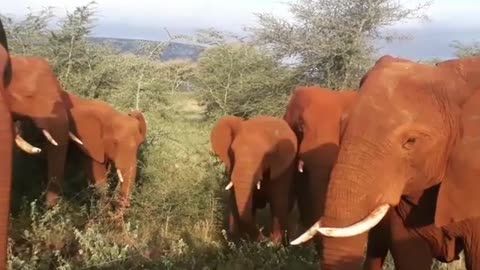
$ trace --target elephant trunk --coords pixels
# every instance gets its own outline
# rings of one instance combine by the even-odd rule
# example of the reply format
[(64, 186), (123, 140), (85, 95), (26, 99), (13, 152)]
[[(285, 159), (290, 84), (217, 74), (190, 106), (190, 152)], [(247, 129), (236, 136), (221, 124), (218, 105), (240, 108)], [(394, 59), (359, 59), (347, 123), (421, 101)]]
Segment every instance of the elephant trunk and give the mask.
[(256, 184), (255, 178), (255, 174), (250, 166), (243, 166), (240, 164), (235, 166), (231, 177), (234, 189), (235, 200), (238, 213), (239, 221), (239, 227), (242, 233), (244, 233), (253, 238), (256, 238), (258, 232), (257, 231), (254, 224), (253, 207), (253, 191)]
[(119, 193), (120, 197), (120, 201), (121, 207), (129, 207), (130, 205), (130, 196), (132, 188), (135, 182), (137, 170), (136, 165), (136, 163), (133, 163), (133, 165), (129, 165), (125, 166), (115, 164), (117, 168), (117, 175), (119, 179), (120, 183), (120, 191)]
[(367, 240), (367, 233), (347, 238), (338, 238), (324, 237), (322, 240), (323, 248), (321, 254), (321, 270), (359, 270), (364, 258), (364, 254), (365, 244)]
[(13, 129), (11, 115), (7, 107), (3, 92), (0, 96), (0, 157), (2, 157), (0, 164), (0, 269), (6, 268), (7, 256), (8, 230), (10, 207), (12, 173), (12, 158), (13, 154), (12, 150), (13, 140)]

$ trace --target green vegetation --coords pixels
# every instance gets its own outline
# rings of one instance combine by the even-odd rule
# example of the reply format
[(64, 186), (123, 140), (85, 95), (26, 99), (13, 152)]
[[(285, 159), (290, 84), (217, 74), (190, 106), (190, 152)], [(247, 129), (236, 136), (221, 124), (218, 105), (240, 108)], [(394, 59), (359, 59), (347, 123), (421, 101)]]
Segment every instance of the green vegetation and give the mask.
[[(232, 114), (248, 117), (260, 114), (281, 115), (293, 86), (303, 84), (318, 84), (333, 88), (354, 87), (359, 77), (375, 58), (372, 40), (380, 36), (379, 28), (408, 17), (418, 17), (419, 8), (405, 9), (388, 0), (372, 1), (353, 1), (300, 0), (290, 6), (298, 23), (291, 24), (267, 14), (259, 14), (260, 26), (251, 31), (252, 39), (248, 42), (211, 29), (202, 31), (192, 38), (209, 45), (196, 62), (186, 60), (158, 61), (167, 43), (139, 42), (135, 48), (136, 54), (122, 54), (107, 43), (93, 43), (88, 37), (95, 18), (95, 2), (77, 9), (62, 19), (58, 30), (47, 27), (54, 14), (48, 9), (29, 14), (20, 22), (1, 16), (8, 30), (9, 44), (14, 55), (36, 55), (48, 59), (66, 90), (88, 98), (108, 101), (120, 110), (140, 109), (145, 113), (148, 124), (148, 137), (141, 149), (139, 165), (140, 170), (131, 208), (124, 223), (114, 222), (106, 211), (98, 207), (88, 188), (78, 189), (77, 184), (85, 186), (84, 179), (75, 172), (75, 161), (69, 161), (66, 196), (56, 208), (47, 211), (43, 207), (45, 179), (37, 179), (44, 171), (37, 159), (17, 153), (15, 163), (14, 203), (10, 231), (10, 264), (13, 269), (299, 269), (316, 269), (315, 252), (311, 248), (289, 247), (275, 247), (268, 243), (233, 245), (225, 236), (226, 192), (222, 166), (210, 152), (209, 133), (214, 121), (223, 115)], [(284, 60), (289, 57), (299, 57), (297, 65), (287, 65)], [(330, 12), (337, 7), (342, 8), (338, 14)]]

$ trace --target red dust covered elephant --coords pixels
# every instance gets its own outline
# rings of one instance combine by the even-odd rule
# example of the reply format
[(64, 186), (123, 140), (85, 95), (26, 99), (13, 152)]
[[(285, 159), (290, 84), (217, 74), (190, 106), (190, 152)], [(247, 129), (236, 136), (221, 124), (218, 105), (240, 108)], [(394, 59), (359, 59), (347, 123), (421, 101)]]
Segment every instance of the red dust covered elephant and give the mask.
[[(448, 260), (454, 257), (462, 248), (465, 252), (467, 269), (480, 269), (480, 236), (478, 182), (479, 169), (477, 159), (480, 152), (479, 136), (480, 95), (471, 79), (472, 72), (452, 72), (451, 69), (415, 63), (407, 60), (385, 57), (377, 62), (362, 81), (358, 98), (352, 107), (344, 131), (337, 161), (333, 169), (327, 191), (324, 216), (292, 244), (296, 244), (307, 240), (318, 233), (324, 235), (320, 266), (324, 269), (359, 269), (362, 263), (368, 232), (378, 224), (381, 220), (390, 222), (391, 236), (390, 248), (395, 259), (404, 262), (398, 269), (428, 269), (429, 265), (411, 264), (425, 253), (415, 252), (427, 246), (429, 259), (433, 256), (444, 256)], [(430, 220), (424, 215), (424, 219), (410, 217), (419, 210), (430, 215)], [(433, 200), (429, 197), (437, 185), (439, 195), (433, 194)], [(441, 234), (440, 238), (430, 237), (428, 233)], [(450, 241), (445, 247), (444, 242), (435, 243), (438, 239)], [(430, 225), (435, 231), (425, 231)], [(422, 198), (427, 198), (425, 204)]]
[(231, 181), (226, 188), (231, 190), (230, 232), (234, 237), (241, 236), (253, 239), (259, 239), (262, 235), (255, 226), (255, 209), (265, 207), (269, 202), (272, 215), (272, 241), (279, 243), (286, 240), (285, 236), (288, 222), (288, 215), (293, 205), (292, 183), (297, 149), (297, 140), (294, 133), (283, 119), (266, 116), (260, 116), (246, 120), (236, 117), (228, 116), (219, 120), (211, 133), (211, 142), (213, 151), (224, 163)]
[(102, 101), (85, 99), (66, 92), (62, 90), (62, 98), (70, 116), (70, 129), (72, 133), (76, 134), (83, 144), (76, 144), (85, 155), (84, 155), (90, 180), (92, 181), (102, 197), (107, 189), (107, 182), (109, 171), (114, 164), (117, 175), (120, 182), (120, 198), (119, 203), (120, 209), (128, 208), (130, 201), (130, 196), (136, 180), (138, 153), (140, 147), (145, 140), (147, 131), (147, 124), (142, 113), (138, 111), (132, 111), (128, 113), (124, 113), (116, 110), (109, 104)]
[(1, 159), (0, 164), (0, 269), (6, 269), (7, 255), (8, 229), (10, 207), (12, 172), (12, 164), (13, 154), (12, 150), (13, 146), (13, 128), (11, 116), (8, 104), (6, 98), (6, 89), (9, 85), (11, 81), (12, 73), (10, 58), (8, 52), (8, 48), (6, 34), (0, 19), (0, 104), (0, 155)]
[(283, 117), (295, 133), (299, 144), (298, 151), (299, 165), (295, 183), (295, 187), (298, 207), (303, 226), (308, 229), (317, 219), (321, 218), (325, 195), (332, 168), (336, 161), (340, 142), (341, 123), (345, 118), (349, 108), (357, 96), (357, 92), (350, 90), (335, 91), (315, 86), (297, 88), (292, 94), (285, 113)]
[[(45, 144), (43, 146), (47, 162), (47, 177), (48, 181), (46, 201), (48, 206), (54, 205), (62, 194), (62, 189), (68, 147), (70, 139), (80, 144), (83, 143), (69, 131), (69, 119), (68, 114), (61, 97), (61, 86), (52, 68), (46, 60), (38, 57), (32, 57), (14, 56), (12, 60), (13, 76), (12, 81), (7, 90), (7, 98), (13, 118), (22, 125), (17, 126), (15, 141), (21, 149), (30, 154), (36, 154), (40, 153), (41, 149), (33, 146), (26, 142), (21, 136), (25, 129), (21, 128), (26, 121), (31, 121), (35, 127), (41, 131)], [(27, 135), (26, 140), (32, 137)]]

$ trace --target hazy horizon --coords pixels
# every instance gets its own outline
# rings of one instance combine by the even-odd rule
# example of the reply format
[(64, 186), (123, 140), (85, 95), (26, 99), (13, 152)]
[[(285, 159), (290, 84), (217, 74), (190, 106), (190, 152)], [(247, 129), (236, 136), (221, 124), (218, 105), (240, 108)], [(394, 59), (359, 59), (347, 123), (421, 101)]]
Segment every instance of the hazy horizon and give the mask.
[[(99, 0), (97, 3), (98, 19), (91, 36), (101, 37), (154, 40), (161, 41), (167, 38), (166, 28), (173, 34), (192, 34), (198, 29), (211, 27), (221, 30), (241, 33), (244, 26), (253, 26), (256, 22), (255, 12), (267, 12), (289, 19), (288, 5), (283, 4), (294, 0), (244, 0), (240, 1), (218, 0), (206, 0), (202, 1), (188, 0), (180, 0), (165, 2), (150, 0), (138, 0), (134, 2), (120, 2), (112, 0)], [(475, 15), (480, 13), (480, 4), (475, 4), (474, 0), (436, 0), (426, 12), (432, 20), (428, 22), (412, 21), (396, 24), (392, 28), (402, 33), (406, 33), (412, 36), (413, 40), (382, 44), (383, 48), (381, 52), (414, 59), (444, 58), (453, 57), (453, 51), (450, 45), (454, 40), (469, 43), (480, 39), (480, 35), (477, 30), (480, 26), (480, 18)], [(18, 18), (24, 16), (28, 11), (27, 7), (31, 7), (33, 11), (37, 11), (44, 7), (51, 6), (55, 7), (53, 11), (57, 16), (64, 16), (66, 10), (71, 11), (76, 7), (86, 4), (89, 0), (80, 0), (68, 2), (59, 0), (16, 0), (2, 4), (2, 14)], [(400, 0), (410, 7), (415, 0)]]

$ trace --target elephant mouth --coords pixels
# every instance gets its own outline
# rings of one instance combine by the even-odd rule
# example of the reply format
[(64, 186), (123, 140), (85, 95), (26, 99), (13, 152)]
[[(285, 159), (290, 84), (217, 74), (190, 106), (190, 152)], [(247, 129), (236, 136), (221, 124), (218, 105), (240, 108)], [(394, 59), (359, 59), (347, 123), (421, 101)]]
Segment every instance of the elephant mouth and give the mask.
[(384, 217), (387, 213), (390, 207), (390, 204), (382, 204), (376, 208), (368, 215), (364, 218), (358, 222), (346, 227), (340, 228), (322, 227), (321, 220), (318, 221), (303, 234), (289, 244), (293, 245), (297, 245), (305, 242), (309, 240), (319, 233), (324, 236), (331, 237), (349, 237), (361, 234), (371, 229), (379, 223)]

